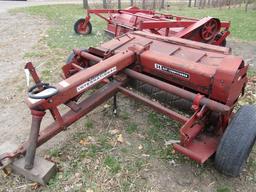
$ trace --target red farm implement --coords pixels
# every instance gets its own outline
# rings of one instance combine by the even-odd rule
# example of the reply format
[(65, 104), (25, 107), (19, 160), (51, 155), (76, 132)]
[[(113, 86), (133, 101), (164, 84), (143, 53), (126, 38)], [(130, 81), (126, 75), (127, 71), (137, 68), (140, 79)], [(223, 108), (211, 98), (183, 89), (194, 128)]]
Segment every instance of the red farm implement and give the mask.
[(218, 19), (210, 17), (206, 17), (201, 19), (190, 18), (186, 17), (160, 13), (150, 10), (143, 10), (135, 7), (131, 7), (124, 10), (102, 9), (94, 9), (92, 10), (88, 9), (86, 15), (85, 19), (80, 19), (75, 23), (74, 28), (75, 32), (79, 34), (86, 35), (91, 33), (92, 29), (92, 25), (90, 21), (91, 16), (89, 15), (94, 14), (103, 19), (107, 22), (107, 27), (105, 31), (110, 34), (114, 36), (118, 36), (131, 31), (145, 31), (163, 36), (171, 36), (183, 38), (205, 43), (226, 46), (226, 37), (230, 34), (229, 30), (230, 24), (229, 22), (222, 22)]
[[(36, 149), (38, 147), (62, 131), (110, 98), (114, 97), (114, 109), (116, 109), (116, 94), (119, 92), (151, 107), (155, 110), (182, 124), (180, 131), (180, 142), (173, 144), (174, 149), (201, 164), (215, 154), (215, 162), (216, 168), (225, 174), (233, 176), (238, 176), (251, 150), (256, 138), (256, 109), (254, 105), (243, 106), (235, 114), (234, 110), (239, 98), (244, 92), (247, 81), (247, 73), (248, 67), (241, 58), (230, 54), (230, 49), (175, 37), (166, 37), (139, 31), (135, 31), (115, 38), (97, 47), (91, 47), (87, 50), (81, 50), (75, 49), (68, 61), (63, 67), (63, 80), (52, 86), (48, 84), (41, 82), (31, 62), (27, 63), (25, 69), (29, 70), (35, 82), (34, 86), (30, 88), (26, 102), (31, 111), (32, 117), (31, 131), (28, 141), (21, 145), (16, 151), (0, 154), (0, 164), (3, 169), (12, 161), (25, 155), (25, 168), (30, 170), (33, 166)], [(160, 102), (150, 99), (151, 95), (145, 96), (138, 91), (131, 91), (130, 86), (133, 81), (141, 82), (184, 100), (190, 101), (190, 109), (192, 113), (190, 117)], [(48, 110), (55, 121), (44, 129), (40, 128), (42, 120)], [(62, 104), (69, 108), (68, 113), (62, 114), (59, 109)], [(84, 94), (97, 85), (97, 89), (86, 98)]]

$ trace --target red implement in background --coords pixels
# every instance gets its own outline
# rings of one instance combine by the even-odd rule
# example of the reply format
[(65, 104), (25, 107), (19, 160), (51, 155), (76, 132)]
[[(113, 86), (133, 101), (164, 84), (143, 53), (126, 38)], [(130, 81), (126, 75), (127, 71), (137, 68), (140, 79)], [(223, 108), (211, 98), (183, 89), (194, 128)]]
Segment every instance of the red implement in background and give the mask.
[(186, 17), (160, 13), (150, 10), (143, 10), (136, 7), (131, 7), (123, 10), (105, 9), (88, 9), (86, 15), (85, 19), (80, 19), (75, 23), (74, 28), (75, 32), (79, 34), (86, 35), (91, 33), (92, 29), (92, 25), (90, 21), (91, 15), (92, 13), (103, 19), (107, 22), (107, 27), (105, 31), (110, 34), (114, 36), (118, 36), (131, 31), (145, 31), (163, 36), (172, 36), (179, 37), (205, 43), (224, 46), (226, 45), (226, 37), (230, 34), (229, 30), (230, 24), (229, 22), (220, 22), (218, 18), (207, 17), (200, 19)]
[[(215, 153), (215, 162), (217, 169), (228, 175), (238, 176), (255, 142), (256, 134), (254, 123), (256, 118), (256, 106), (244, 106), (235, 114), (234, 108), (243, 92), (247, 81), (247, 73), (248, 67), (240, 57), (231, 55), (229, 48), (211, 45), (175, 37), (169, 37), (138, 31), (137, 32), (127, 33), (97, 47), (91, 47), (87, 50), (81, 50), (75, 49), (68, 61), (63, 67), (63, 80), (52, 86), (41, 82), (32, 64), (28, 63), (26, 67), (31, 73), (36, 83), (29, 91), (26, 102), (31, 111), (32, 117), (32, 122), (29, 140), (23, 144), (15, 152), (8, 152), (0, 155), (0, 165), (4, 168), (10, 161), (25, 154), (25, 169), (32, 169), (36, 150), (35, 149), (75, 122), (114, 95), (114, 108), (116, 108), (116, 93), (120, 92), (145, 104), (157, 111), (181, 123), (180, 134), (180, 142), (173, 144), (174, 149), (199, 163), (203, 163)], [(146, 97), (136, 91), (129, 88), (134, 80), (151, 86), (184, 100), (190, 101), (190, 110), (193, 115), (186, 115), (178, 110), (149, 98), (150, 94)], [(48, 110), (55, 121), (44, 129), (40, 128), (41, 121)], [(59, 109), (60, 105), (64, 105), (71, 109), (63, 115)], [(97, 89), (90, 95), (85, 97), (88, 90), (97, 85)]]

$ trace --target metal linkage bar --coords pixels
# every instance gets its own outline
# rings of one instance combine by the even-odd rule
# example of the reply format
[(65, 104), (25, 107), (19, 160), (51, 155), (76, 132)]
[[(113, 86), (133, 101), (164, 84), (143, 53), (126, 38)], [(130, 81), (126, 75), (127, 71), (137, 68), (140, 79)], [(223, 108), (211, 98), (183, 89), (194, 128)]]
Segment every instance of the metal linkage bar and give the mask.
[(190, 40), (174, 37), (167, 37), (161, 36), (154, 34), (147, 33), (140, 31), (135, 31), (134, 34), (150, 39), (157, 40), (165, 42), (176, 45), (180, 45), (181, 46), (194, 48), (209, 51), (216, 52), (224, 54), (230, 54), (231, 52), (231, 48), (226, 47), (222, 47), (209, 44), (198, 42), (193, 42), (193, 45)]
[(102, 61), (102, 58), (98, 57), (94, 55), (81, 50), (82, 49), (73, 49), (73, 51), (75, 54), (87, 59), (93, 61), (98, 62)]
[[(145, 82), (158, 88), (178, 96), (191, 101), (194, 101), (197, 96), (197, 94), (191, 92), (172, 85), (143, 74), (137, 72), (130, 69), (125, 69), (124, 71), (128, 76), (141, 81)], [(228, 113), (231, 109), (229, 106), (225, 105), (210, 99), (203, 97), (200, 101), (200, 105), (206, 105), (210, 110), (223, 113)]]
[(155, 110), (173, 119), (182, 123), (184, 123), (188, 121), (188, 118), (173, 111), (163, 106), (159, 103), (146, 98), (135, 93), (123, 87), (119, 87), (120, 92), (121, 92), (126, 95), (134, 98), (135, 99), (140, 101), (146, 104), (151, 107)]
[(163, 28), (180, 27), (187, 27), (195, 23), (194, 21), (182, 21), (178, 22), (172, 21), (161, 21), (161, 20), (156, 21), (152, 20), (154, 21), (145, 21), (141, 22), (139, 28), (140, 26), (140, 30), (145, 29), (158, 29)]

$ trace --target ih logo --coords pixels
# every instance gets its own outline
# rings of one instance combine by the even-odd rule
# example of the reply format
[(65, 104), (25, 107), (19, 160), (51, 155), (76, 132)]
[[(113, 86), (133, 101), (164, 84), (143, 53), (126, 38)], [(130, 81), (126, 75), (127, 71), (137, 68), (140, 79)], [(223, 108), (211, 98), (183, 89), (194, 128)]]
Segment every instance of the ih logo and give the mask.
[(175, 69), (169, 68), (160, 64), (156, 63), (155, 64), (155, 69), (166, 72), (172, 74), (188, 79), (190, 78), (190, 75), (187, 73), (179, 71)]

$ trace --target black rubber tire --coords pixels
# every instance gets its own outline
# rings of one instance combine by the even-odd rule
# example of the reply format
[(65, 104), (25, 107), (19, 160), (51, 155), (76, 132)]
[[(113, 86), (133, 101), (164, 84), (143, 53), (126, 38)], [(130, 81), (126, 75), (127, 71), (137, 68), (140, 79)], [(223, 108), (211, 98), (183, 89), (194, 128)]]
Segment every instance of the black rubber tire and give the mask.
[(88, 29), (84, 32), (82, 32), (79, 28), (80, 24), (85, 22), (85, 20), (86, 19), (82, 18), (78, 20), (77, 20), (74, 25), (74, 29), (75, 33), (79, 34), (80, 35), (87, 35), (91, 33), (92, 31), (92, 26), (90, 22), (88, 22), (87, 27)]
[(68, 57), (66, 60), (66, 64), (70, 63), (74, 57), (75, 55), (73, 51)]
[(215, 168), (226, 175), (234, 177), (239, 176), (243, 168), (250, 153), (255, 142), (256, 136), (256, 105), (247, 105), (240, 108), (239, 110), (234, 116), (227, 128), (221, 140), (216, 153), (215, 158)]

